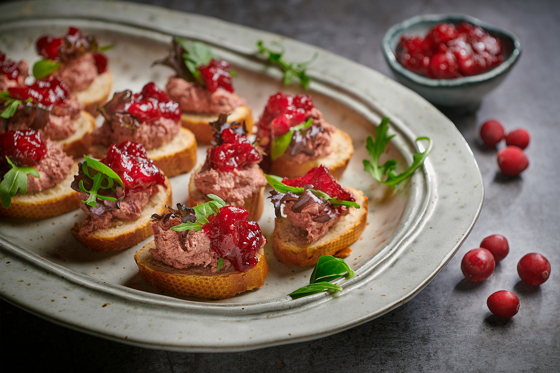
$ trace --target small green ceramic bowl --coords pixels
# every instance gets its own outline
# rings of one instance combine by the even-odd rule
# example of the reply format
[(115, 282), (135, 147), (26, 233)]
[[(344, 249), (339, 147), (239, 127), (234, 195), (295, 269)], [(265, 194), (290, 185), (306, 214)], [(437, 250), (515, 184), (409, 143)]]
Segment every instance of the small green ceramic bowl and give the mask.
[[(444, 14), (440, 15), (422, 15), (411, 18), (391, 27), (384, 36), (382, 43), (382, 48), (386, 61), (399, 82), (418, 93), (432, 103), (443, 108), (462, 108), (472, 112), (478, 108), (483, 97), (499, 85), (519, 59), (521, 52), (521, 45), (519, 39), (513, 34), (507, 31), (487, 24), (473, 17), (457, 14)], [(452, 79), (432, 79), (417, 74), (407, 69), (397, 61), (395, 51), (402, 35), (416, 34), (424, 36), (430, 28), (443, 22), (457, 25), (465, 21), (481, 27), (491, 35), (502, 40), (504, 62), (487, 72), (477, 75)]]

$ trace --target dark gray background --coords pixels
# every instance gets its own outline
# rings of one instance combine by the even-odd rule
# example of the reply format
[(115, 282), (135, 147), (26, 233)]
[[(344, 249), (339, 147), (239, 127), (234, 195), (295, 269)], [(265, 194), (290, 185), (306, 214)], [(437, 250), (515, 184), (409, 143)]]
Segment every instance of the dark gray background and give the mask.
[[(245, 353), (201, 354), (156, 351), (133, 347), (76, 332), (45, 321), (0, 301), (0, 355), (5, 362), (15, 359), (22, 371), (139, 372), (296, 372), (427, 372), (470, 371), (523, 372), (558, 371), (560, 366), (560, 322), (557, 317), (560, 306), (560, 292), (558, 288), (560, 221), (558, 196), (560, 189), (560, 124), (557, 116), (560, 94), (559, 61), (560, 1), (489, 1), (485, 0), (393, 1), (272, 1), (172, 1), (139, 1), (205, 15), (287, 36), (324, 48), (392, 76), (382, 56), (380, 45), (383, 34), (392, 25), (418, 14), (455, 12), (467, 14), (515, 33), (521, 40), (523, 51), (520, 61), (503, 84), (485, 98), (477, 114), (451, 118), (468, 141), (480, 166), (486, 189), (485, 203), (480, 217), (468, 239), (446, 268), (414, 299), (389, 314), (343, 333), (311, 342), (268, 348)], [(478, 130), (483, 121), (492, 118), (500, 120), (508, 130), (525, 126), (533, 137), (527, 152), (531, 166), (518, 178), (506, 178), (497, 171), (496, 151), (482, 148), (477, 141)], [(511, 253), (496, 269), (492, 277), (483, 283), (470, 283), (463, 279), (460, 269), (461, 258), (468, 250), (477, 247), (484, 237), (495, 233), (503, 234), (510, 242)], [(541, 252), (552, 263), (552, 277), (542, 287), (531, 287), (520, 282), (516, 270), (517, 261), (527, 252)], [(506, 321), (491, 316), (486, 306), (486, 297), (500, 289), (513, 290), (521, 300), (520, 314)], [(32, 356), (20, 358), (24, 353)]]

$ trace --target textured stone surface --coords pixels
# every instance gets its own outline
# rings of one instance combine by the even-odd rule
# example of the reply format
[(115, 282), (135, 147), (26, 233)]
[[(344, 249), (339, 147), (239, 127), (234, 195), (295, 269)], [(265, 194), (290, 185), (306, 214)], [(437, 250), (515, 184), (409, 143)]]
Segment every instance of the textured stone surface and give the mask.
[[(4, 303), (0, 302), (2, 356), (8, 359), (32, 348), (35, 356), (23, 365), (36, 370), (128, 372), (152, 371), (157, 372), (271, 372), (280, 371), (394, 372), (399, 371), (422, 372), (521, 372), (556, 371), (560, 365), (560, 323), (557, 310), (560, 306), (560, 291), (557, 287), (560, 258), (557, 247), (560, 236), (560, 217), (558, 197), (560, 189), (560, 125), (557, 114), (560, 92), (557, 68), (560, 57), (556, 36), (560, 34), (560, 4), (556, 1), (411, 1), (263, 1), (159, 1), (147, 2), (170, 8), (215, 17), (232, 22), (281, 34), (321, 47), (373, 68), (393, 78), (380, 51), (381, 37), (391, 25), (418, 14), (455, 12), (468, 14), (513, 32), (520, 38), (523, 49), (521, 60), (501, 86), (485, 98), (478, 112), (467, 116), (450, 116), (470, 144), (481, 169), (486, 189), (486, 199), (479, 220), (463, 246), (449, 264), (417, 297), (391, 313), (353, 329), (319, 340), (242, 353), (210, 354), (179, 353), (147, 350), (106, 340), (57, 326)], [(498, 172), (495, 152), (478, 146), (477, 135), (481, 123), (491, 117), (502, 121), (508, 131), (523, 126), (530, 131), (533, 140), (527, 151), (531, 167), (519, 178), (507, 179)], [(508, 238), (511, 250), (509, 256), (498, 265), (493, 276), (483, 283), (470, 283), (464, 280), (459, 267), (462, 256), (469, 250), (476, 247), (485, 236), (498, 232)], [(552, 278), (538, 289), (521, 283), (516, 271), (517, 262), (526, 252), (543, 253), (552, 263)], [(507, 322), (491, 316), (486, 306), (486, 297), (500, 289), (513, 290), (521, 298), (520, 313)]]

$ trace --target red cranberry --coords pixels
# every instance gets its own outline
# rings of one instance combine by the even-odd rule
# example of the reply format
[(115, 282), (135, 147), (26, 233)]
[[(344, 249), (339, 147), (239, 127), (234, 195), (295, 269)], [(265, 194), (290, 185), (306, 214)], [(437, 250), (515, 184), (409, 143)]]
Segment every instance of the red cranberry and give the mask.
[(223, 131), (220, 135), (223, 143), (207, 150), (207, 162), (211, 168), (226, 172), (236, 169), (245, 169), (259, 162), (261, 158), (259, 153), (246, 137), (240, 136), (229, 128)]
[(430, 39), (434, 44), (446, 43), (457, 38), (459, 35), (459, 33), (453, 24), (440, 23), (431, 29), (426, 36), (426, 39)]
[(529, 161), (523, 150), (515, 146), (508, 146), (498, 152), (497, 157), (498, 164), (500, 168), (503, 173), (509, 176), (517, 176), (526, 169), (529, 165)]
[(108, 63), (107, 57), (104, 54), (100, 53), (94, 53), (94, 57), (96, 66), (97, 68), (98, 74), (101, 74), (107, 71), (107, 67)]
[(496, 262), (498, 262), (502, 260), (508, 255), (509, 251), (509, 245), (507, 240), (504, 236), (497, 234), (486, 237), (482, 241), (479, 247), (486, 249), (491, 252)]
[(258, 123), (259, 128), (265, 135), (269, 135), (270, 130), (272, 132), (272, 136), (276, 137), (281, 136), (289, 131), (290, 128), (304, 122), (310, 111), (315, 107), (311, 97), (307, 95), (299, 95), (293, 96), (280, 92), (270, 96), (262, 115)]
[(471, 281), (476, 282), (484, 281), (493, 273), (495, 266), (495, 261), (491, 252), (483, 248), (476, 248), (466, 253), (461, 262), (461, 268), (465, 278)]
[(7, 89), (11, 97), (24, 101), (30, 98), (36, 102), (46, 106), (57, 105), (63, 104), (69, 97), (69, 91), (66, 85), (58, 78), (51, 76), (44, 80), (38, 80), (31, 85), (27, 85), (20, 87), (12, 87)]
[(506, 145), (511, 146), (516, 146), (524, 150), (529, 144), (530, 140), (530, 136), (527, 130), (523, 128), (520, 128), (515, 130), (508, 133), (506, 137)]
[(230, 66), (228, 62), (221, 60), (211, 59), (208, 65), (204, 66), (200, 66), (198, 69), (201, 74), (202, 78), (205, 82), (206, 88), (209, 92), (214, 92), (220, 87), (221, 87), (232, 93), (234, 92), (232, 84), (232, 80), (230, 72)]
[(7, 163), (6, 157), (9, 157), (12, 162), (18, 166), (33, 166), (39, 163), (44, 157), (46, 153), (46, 142), (42, 137), (40, 132), (29, 129), (24, 130), (8, 131), (0, 135), (0, 162)]
[(51, 35), (47, 35), (38, 39), (36, 43), (36, 47), (37, 53), (46, 59), (58, 60), (59, 56), (59, 49), (62, 45), (62, 38), (56, 38)]
[(283, 178), (282, 182), (288, 186), (303, 187), (306, 185), (313, 185), (313, 189), (321, 190), (333, 198), (335, 197), (340, 200), (355, 201), (352, 195), (343, 188), (334, 178), (330, 173), (327, 167), (323, 165), (311, 169), (303, 176), (292, 179)]
[(505, 136), (505, 132), (504, 128), (500, 122), (496, 120), (487, 120), (482, 126), (480, 130), (480, 136), (482, 140), (485, 145), (491, 147), (495, 147)]
[(550, 263), (543, 255), (536, 253), (529, 253), (522, 257), (517, 266), (518, 273), (523, 282), (535, 286), (539, 286), (548, 280), (551, 272), (551, 267)]
[(115, 171), (120, 176), (124, 183), (126, 191), (137, 188), (145, 189), (155, 184), (165, 185), (165, 179), (158, 167), (154, 165), (152, 160), (147, 157), (146, 151), (143, 145), (129, 141), (125, 141), (117, 146), (114, 144), (111, 145), (106, 156), (101, 162), (105, 164)]
[(494, 293), (488, 297), (487, 301), (487, 305), (490, 311), (495, 315), (502, 318), (510, 318), (517, 314), (520, 306), (520, 303), (518, 298), (512, 291), (501, 290)]
[(15, 61), (10, 59), (6, 59), (6, 55), (0, 50), (0, 74), (5, 76), (11, 80), (15, 80), (22, 74), (26, 74), (26, 72), (21, 69), (21, 61)]
[(453, 54), (448, 52), (443, 53), (439, 53), (433, 56), (430, 61), (428, 68), (428, 72), (430, 76), (436, 79), (451, 79), (459, 77), (459, 66), (457, 60)]
[(209, 222), (203, 226), (204, 232), (210, 237), (212, 250), (218, 254), (220, 258), (228, 259), (237, 271), (245, 272), (257, 265), (258, 261), (255, 255), (265, 241), (259, 226), (255, 221), (248, 221), (249, 213), (243, 208), (231, 206), (226, 206), (221, 208), (217, 214), (209, 217)]
[(140, 122), (152, 122), (162, 117), (174, 120), (175, 121), (179, 121), (181, 117), (181, 111), (178, 104), (171, 100), (168, 95), (164, 92), (152, 82), (145, 85), (140, 93), (133, 94), (132, 101), (125, 108), (130, 114), (136, 116)]

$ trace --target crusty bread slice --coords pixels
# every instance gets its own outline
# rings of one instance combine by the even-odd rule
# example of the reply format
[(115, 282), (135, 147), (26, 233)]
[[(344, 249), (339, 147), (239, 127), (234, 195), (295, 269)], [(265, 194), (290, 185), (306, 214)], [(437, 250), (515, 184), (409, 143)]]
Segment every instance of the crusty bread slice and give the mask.
[[(196, 165), (196, 155), (197, 143), (194, 135), (188, 129), (180, 128), (179, 133), (169, 142), (157, 148), (149, 150), (147, 152), (148, 157), (153, 160), (155, 165), (168, 177), (172, 177), (180, 174), (189, 172)], [(99, 146), (90, 146), (89, 151), (94, 157), (103, 158), (107, 153), (109, 147)]]
[(295, 163), (286, 157), (282, 156), (272, 162), (270, 174), (290, 178), (301, 177), (311, 169), (322, 164), (329, 168), (331, 174), (336, 180), (340, 179), (348, 163), (354, 152), (351, 138), (348, 134), (338, 129), (332, 134), (330, 143), (331, 152), (328, 156), (304, 163)]
[(158, 186), (159, 190), (157, 194), (153, 196), (143, 210), (141, 216), (137, 219), (132, 221), (128, 220), (114, 219), (112, 223), (111, 227), (94, 231), (88, 234), (79, 234), (81, 223), (76, 223), (71, 231), (72, 235), (82, 244), (87, 248), (95, 252), (112, 251), (121, 250), (132, 246), (140, 242), (153, 234), (150, 223), (152, 214), (163, 214), (167, 212), (166, 205), (172, 206), (172, 193), (171, 186), (167, 177), (165, 181), (166, 189), (162, 186)]
[(88, 153), (88, 149), (86, 143), (86, 136), (93, 131), (96, 126), (94, 117), (85, 111), (81, 111), (80, 116), (77, 120), (74, 121), (74, 125), (76, 129), (76, 133), (65, 139), (56, 141), (62, 146), (65, 153), (74, 158), (79, 158)]
[[(242, 207), (249, 211), (249, 220), (255, 221), (259, 220), (263, 212), (264, 208), (264, 195), (265, 187), (259, 188), (259, 190), (249, 197), (245, 199), (244, 205), (240, 207)], [(206, 198), (200, 198), (199, 195), (203, 193), (196, 193), (199, 191), (195, 185), (194, 180), (194, 175), (199, 171), (197, 170), (192, 174), (189, 184), (189, 196), (187, 202), (187, 206), (191, 207), (208, 202), (210, 199), (204, 196)]]
[(342, 217), (338, 223), (331, 227), (326, 235), (311, 244), (308, 244), (306, 234), (301, 230), (293, 226), (287, 218), (276, 218), (273, 236), (273, 247), (276, 258), (281, 262), (288, 265), (301, 266), (307, 266), (316, 264), (320, 256), (325, 255), (333, 255), (346, 248), (357, 240), (367, 225), (368, 199), (362, 192), (349, 187), (345, 187), (352, 192), (361, 209), (351, 208), (349, 214)]
[(145, 281), (152, 284), (159, 290), (177, 295), (190, 296), (207, 299), (221, 299), (230, 298), (240, 293), (261, 287), (269, 272), (269, 267), (262, 248), (257, 254), (258, 262), (256, 266), (246, 272), (239, 272), (231, 267), (227, 270), (222, 270), (212, 274), (211, 269), (198, 267), (185, 269), (178, 269), (155, 260), (149, 250), (156, 247), (153, 240), (135, 253), (134, 257), (140, 272)]
[(107, 71), (99, 75), (96, 78), (88, 88), (75, 94), (77, 100), (85, 106), (84, 110), (94, 116), (98, 116), (97, 107), (107, 101), (111, 92), (112, 86), (112, 75), (110, 71)]
[[(218, 120), (218, 115), (208, 115), (187, 113), (183, 112), (181, 117), (183, 126), (193, 132), (198, 142), (202, 144), (210, 144), (214, 139), (214, 133), (209, 123)], [(236, 108), (228, 115), (227, 123), (236, 122), (234, 121), (241, 122), (245, 121), (249, 134), (251, 134), (253, 129), (253, 120), (251, 110), (248, 106), (243, 105)]]
[(74, 175), (78, 173), (78, 163), (75, 162), (65, 180), (53, 187), (39, 192), (27, 193), (25, 195), (17, 194), (11, 198), (11, 203), (10, 207), (6, 209), (0, 205), (0, 217), (25, 218), (48, 218), (60, 215), (66, 212), (74, 210), (79, 207), (80, 199), (79, 195), (76, 191), (72, 190), (70, 186), (74, 178)]

